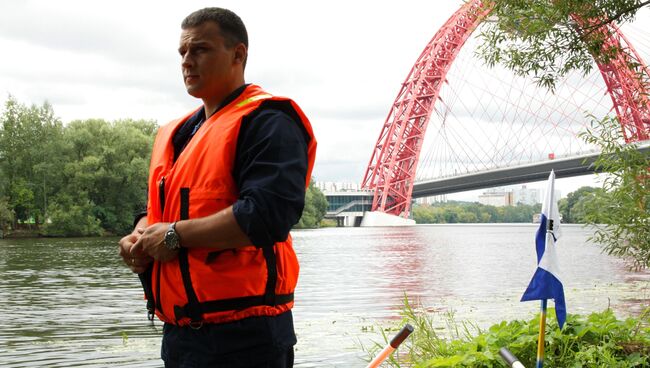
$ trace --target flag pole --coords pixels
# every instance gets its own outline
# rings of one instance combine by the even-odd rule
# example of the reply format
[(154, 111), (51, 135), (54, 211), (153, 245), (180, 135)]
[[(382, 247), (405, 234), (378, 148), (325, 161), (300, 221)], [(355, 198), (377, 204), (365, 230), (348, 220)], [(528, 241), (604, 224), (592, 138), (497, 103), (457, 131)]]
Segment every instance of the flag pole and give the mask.
[(545, 335), (546, 321), (547, 303), (547, 299), (542, 299), (541, 302), (540, 323), (539, 327), (538, 346), (537, 353), (536, 368), (542, 368), (543, 366), (545, 347)]
[(387, 346), (368, 364), (366, 368), (375, 368), (379, 367), (384, 360), (397, 349), (400, 345), (414, 330), (414, 329), (410, 324), (406, 324), (393, 338)]

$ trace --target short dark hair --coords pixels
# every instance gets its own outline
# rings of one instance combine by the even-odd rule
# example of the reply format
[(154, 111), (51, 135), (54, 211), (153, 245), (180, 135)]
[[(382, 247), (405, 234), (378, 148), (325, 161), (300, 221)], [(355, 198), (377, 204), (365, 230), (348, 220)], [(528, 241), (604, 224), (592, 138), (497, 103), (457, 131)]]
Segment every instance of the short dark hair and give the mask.
[(196, 11), (188, 15), (181, 23), (181, 29), (186, 29), (199, 26), (207, 22), (215, 22), (219, 27), (228, 47), (232, 47), (239, 43), (243, 43), (248, 49), (248, 37), (246, 28), (243, 22), (239, 16), (233, 12), (227, 9), (216, 7), (208, 7)]

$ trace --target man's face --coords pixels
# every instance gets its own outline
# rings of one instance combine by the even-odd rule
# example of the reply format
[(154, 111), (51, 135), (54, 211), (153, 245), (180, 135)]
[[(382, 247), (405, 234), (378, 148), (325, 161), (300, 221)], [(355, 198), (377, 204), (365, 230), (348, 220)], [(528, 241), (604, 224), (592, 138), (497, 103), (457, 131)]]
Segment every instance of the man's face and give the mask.
[(194, 97), (203, 99), (218, 98), (231, 91), (222, 91), (229, 88), (232, 81), (237, 75), (235, 68), (237, 61), (235, 48), (227, 46), (218, 26), (215, 22), (206, 22), (198, 26), (182, 30), (180, 39), (179, 50), (182, 60), (182, 71), (185, 85), (188, 93)]

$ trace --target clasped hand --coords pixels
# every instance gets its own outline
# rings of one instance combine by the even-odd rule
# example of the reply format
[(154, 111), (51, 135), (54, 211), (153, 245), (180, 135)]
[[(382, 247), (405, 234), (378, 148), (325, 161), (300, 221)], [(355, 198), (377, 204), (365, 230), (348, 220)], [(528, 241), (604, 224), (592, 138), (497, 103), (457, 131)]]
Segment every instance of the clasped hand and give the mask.
[(120, 255), (129, 268), (135, 273), (141, 273), (146, 271), (148, 265), (154, 260), (165, 262), (172, 260), (177, 256), (178, 251), (169, 250), (164, 244), (164, 238), (170, 223), (157, 223), (149, 226), (145, 229), (139, 228), (132, 233), (122, 238), (119, 242)]

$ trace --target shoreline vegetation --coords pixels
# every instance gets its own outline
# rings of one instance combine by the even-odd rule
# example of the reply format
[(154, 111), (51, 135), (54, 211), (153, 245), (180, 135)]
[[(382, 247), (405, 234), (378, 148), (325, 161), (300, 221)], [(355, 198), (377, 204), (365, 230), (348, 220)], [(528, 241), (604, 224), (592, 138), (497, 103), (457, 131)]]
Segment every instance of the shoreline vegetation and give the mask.
[[(527, 367), (535, 367), (539, 326), (539, 314), (529, 320), (501, 321), (484, 330), (469, 322), (455, 320), (453, 313), (441, 314), (429, 313), (420, 305), (413, 306), (406, 298), (401, 313), (403, 318), (397, 325), (381, 330), (383, 341), (375, 343), (369, 347), (362, 347), (369, 357), (374, 357), (385, 345), (392, 334), (408, 322), (416, 329), (401, 347), (399, 353), (390, 357), (387, 363), (390, 367), (506, 367), (498, 354), (499, 348), (506, 347)], [(545, 353), (544, 363), (550, 367), (650, 367), (650, 307), (636, 317), (618, 318), (611, 309), (585, 315), (569, 314), (564, 328), (560, 331), (552, 308), (548, 308)], [(447, 327), (438, 327), (442, 322)]]
[[(75, 237), (120, 236), (132, 231), (134, 215), (145, 209), (147, 179), (151, 148), (158, 126), (155, 121), (126, 119), (111, 121), (100, 119), (75, 120), (64, 125), (56, 116), (50, 104), (26, 106), (10, 95), (0, 116), (0, 237)], [(325, 197), (312, 183), (307, 190), (305, 208), (297, 228), (317, 228), (325, 214), (327, 203)]]
[[(75, 120), (64, 125), (55, 115), (50, 104), (28, 106), (20, 103), (10, 96), (0, 117), (0, 220), (0, 237), (65, 237), (120, 236), (131, 231), (134, 214), (144, 210), (149, 156), (158, 125), (153, 121), (124, 119), (110, 122), (102, 119)], [(496, 207), (476, 203), (452, 201), (430, 205), (413, 205), (412, 216), (418, 224), (439, 223), (532, 223), (533, 214), (540, 212), (541, 206), (520, 204), (513, 206)], [(295, 228), (306, 229), (333, 226), (334, 222), (324, 218), (328, 201), (312, 181), (307, 190), (303, 215)], [(573, 223), (584, 221), (588, 202), (592, 202), (596, 188), (582, 187), (559, 202), (564, 222)]]

